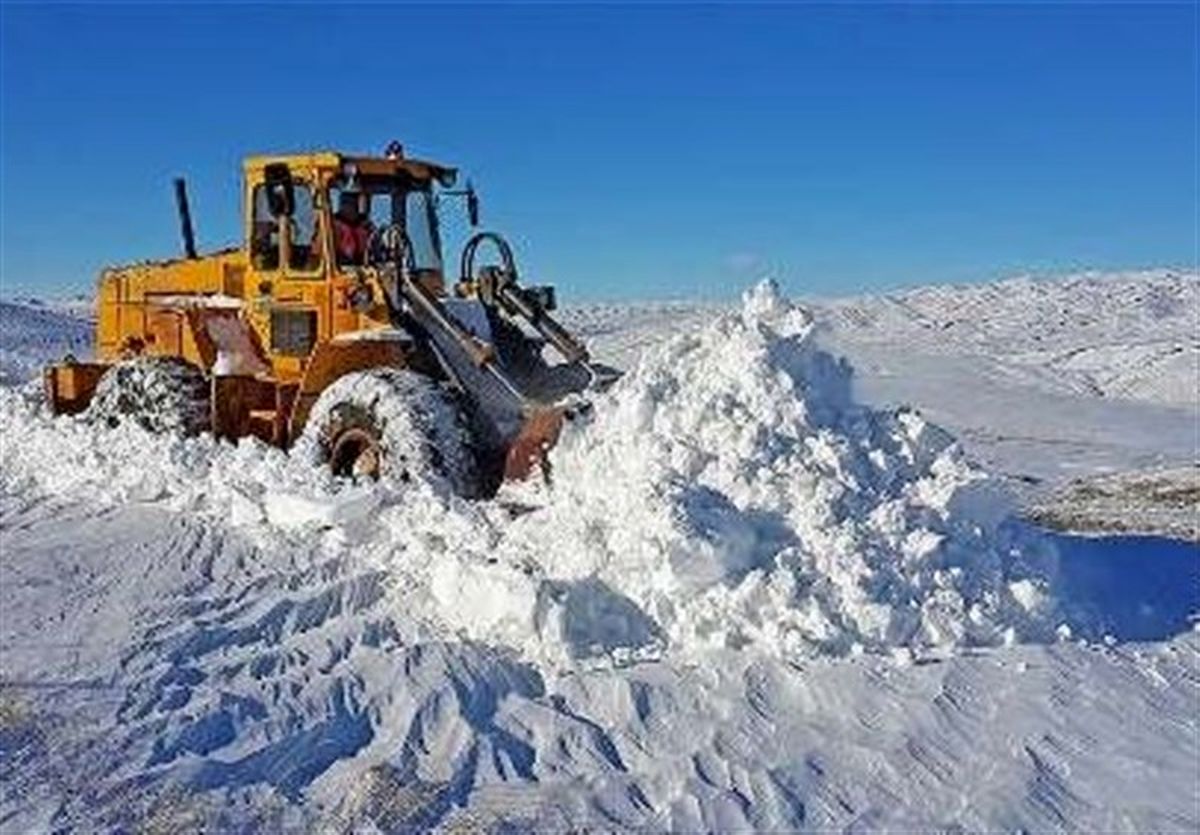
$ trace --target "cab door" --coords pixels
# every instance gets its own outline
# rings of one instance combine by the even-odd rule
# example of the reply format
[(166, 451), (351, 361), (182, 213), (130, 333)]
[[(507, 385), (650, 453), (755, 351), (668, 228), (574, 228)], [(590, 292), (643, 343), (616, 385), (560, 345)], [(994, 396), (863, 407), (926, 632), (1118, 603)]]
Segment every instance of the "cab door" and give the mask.
[(324, 234), (319, 194), (314, 177), (279, 163), (267, 165), (259, 176), (248, 181), (248, 246), (256, 289), (252, 314), (255, 326), (269, 355), (274, 375), (284, 381), (299, 379), (314, 348), (330, 334), (330, 314)]

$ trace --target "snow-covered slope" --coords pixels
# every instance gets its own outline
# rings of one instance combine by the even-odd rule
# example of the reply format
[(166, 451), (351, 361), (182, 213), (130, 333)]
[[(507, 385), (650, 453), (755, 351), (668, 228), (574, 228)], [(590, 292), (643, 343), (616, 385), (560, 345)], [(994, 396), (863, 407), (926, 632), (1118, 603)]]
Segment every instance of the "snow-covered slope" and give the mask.
[(20, 303), (0, 301), (0, 384), (12, 384), (22, 382), (38, 374), (45, 363), (61, 359), (65, 354), (73, 354), (82, 359), (90, 355), (94, 328), (89, 319), (79, 311), (57, 309), (35, 302)]
[(1189, 467), (1200, 458), (1200, 275), (1161, 270), (1122, 274), (1086, 274), (1053, 281), (1018, 279), (988, 285), (923, 288), (895, 295), (835, 302), (825, 307), (830, 348), (849, 357), (855, 366), (858, 396), (877, 404), (912, 403), (960, 437), (973, 456), (994, 471), (1008, 475), (1013, 486), (1033, 500), (1071, 480), (1133, 470)]
[[(554, 485), (510, 491), (503, 502), (461, 502), (440, 485), (347, 484), (253, 441), (180, 440), (45, 415), (34, 388), (0, 390), (0, 829), (29, 832), (50, 829), (452, 831), (949, 829), (1196, 830), (1200, 768), (1200, 641), (1190, 628), (1200, 582), (1194, 547), (1157, 540), (1083, 543), (1038, 531), (1014, 518), (997, 482), (926, 417), (857, 403), (855, 374), (817, 339), (822, 312), (793, 307), (764, 285), (729, 312), (679, 306), (586, 308), (574, 316), (603, 356), (635, 358), (628, 374), (554, 452)], [(1021, 391), (1113, 405), (1117, 399), (1045, 389), (1039, 379)], [(1135, 423), (1140, 408), (1187, 410), (1121, 401)], [(974, 399), (1007, 368), (969, 389)]]
[(828, 306), (830, 324), (851, 342), (880, 342), (920, 353), (983, 355), (1043, 372), (1042, 380), (1055, 382), (1064, 392), (1194, 406), (1200, 396), (1200, 278), (1194, 273), (1162, 270), (1115, 274), (1086, 273), (1053, 280), (1019, 278), (990, 284), (926, 287), (900, 293), (834, 302)]

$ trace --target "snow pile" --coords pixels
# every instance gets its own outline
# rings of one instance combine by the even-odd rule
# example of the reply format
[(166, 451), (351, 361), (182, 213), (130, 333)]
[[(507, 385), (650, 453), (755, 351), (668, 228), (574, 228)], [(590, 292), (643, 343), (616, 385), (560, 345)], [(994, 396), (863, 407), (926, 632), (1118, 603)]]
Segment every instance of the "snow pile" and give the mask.
[[(1045, 556), (1043, 545), (1007, 522), (1007, 504), (990, 479), (966, 461), (950, 437), (912, 412), (877, 413), (850, 402), (850, 367), (814, 346), (810, 315), (782, 299), (773, 285), (765, 282), (746, 296), (742, 311), (721, 316), (697, 333), (681, 336), (647, 355), (596, 410), (592, 423), (566, 434), (553, 456), (554, 481), (545, 509), (515, 522), (505, 543), (537, 554), (541, 570), (557, 584), (589, 584), (595, 619), (601, 636), (627, 631), (676, 647), (753, 645), (783, 655), (908, 647), (923, 649), (1005, 641), (1037, 628), (1047, 600), (1045, 582), (1034, 573)], [(618, 623), (622, 608), (647, 622), (642, 628)], [(557, 615), (569, 618), (569, 594)]]
[(152, 433), (129, 421), (110, 428), (103, 422), (48, 414), (36, 382), (19, 389), (0, 388), (0, 490), (15, 496), (31, 492), (92, 501), (104, 507), (140, 503), (224, 520), (269, 537), (273, 528), (341, 524), (364, 515), (381, 499), (376, 490), (336, 482), (325, 470), (297, 463), (286, 453), (248, 437), (235, 445), (217, 441), (210, 435), (191, 438)]
[[(42, 491), (116, 503), (139, 500), (230, 520), (265, 545), (284, 535), (324, 538), (324, 547), (387, 569), (395, 606), (441, 633), (512, 646), (527, 657), (556, 664), (589, 657), (629, 658), (748, 646), (782, 657), (874, 651), (925, 651), (1045, 636), (1052, 604), (1042, 569), (1046, 546), (1009, 521), (1007, 505), (989, 477), (966, 461), (950, 437), (912, 412), (875, 412), (851, 402), (849, 366), (814, 346), (810, 314), (780, 298), (775, 286), (765, 283), (747, 295), (743, 307), (649, 352), (630, 374), (596, 403), (593, 418), (569, 429), (552, 456), (553, 485), (515, 490), (500, 501), (471, 503), (453, 497), (443, 485), (356, 485), (331, 478), (299, 451), (291, 456), (249, 439), (233, 445), (212, 440), (154, 437), (126, 424), (111, 430), (67, 417), (48, 418), (26, 394), (0, 394), (0, 489), (22, 493), (32, 480)], [(513, 518), (514, 497), (535, 507)]]

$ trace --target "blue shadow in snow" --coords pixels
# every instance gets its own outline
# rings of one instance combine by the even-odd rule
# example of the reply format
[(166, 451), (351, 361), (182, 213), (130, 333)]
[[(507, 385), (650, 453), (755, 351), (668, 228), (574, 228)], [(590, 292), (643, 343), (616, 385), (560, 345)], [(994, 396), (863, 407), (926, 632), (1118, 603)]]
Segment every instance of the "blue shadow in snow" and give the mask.
[(1088, 537), (1048, 534), (1059, 551), (1058, 592), (1070, 625), (1078, 632), (1094, 639), (1108, 634), (1122, 641), (1142, 641), (1166, 639), (1189, 629), (1192, 617), (1200, 613), (1200, 544), (1185, 541), (1153, 536), (1118, 536)]

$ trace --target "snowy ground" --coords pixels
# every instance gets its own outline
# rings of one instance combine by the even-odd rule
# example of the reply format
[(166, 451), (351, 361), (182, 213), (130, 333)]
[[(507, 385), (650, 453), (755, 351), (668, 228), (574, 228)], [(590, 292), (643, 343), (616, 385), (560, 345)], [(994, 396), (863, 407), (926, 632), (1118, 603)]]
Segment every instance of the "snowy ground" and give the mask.
[[(0, 830), (129, 829), (444, 831), (942, 829), (1196, 831), (1200, 819), (1200, 638), (1189, 622), (1200, 607), (1200, 566), (1194, 545), (1160, 538), (1081, 539), (1043, 532), (1015, 518), (1003, 486), (1026, 484), (1040, 501), (1075, 478), (1150, 466), (1187, 474), (1195, 461), (1197, 276), (1154, 273), (917, 292), (796, 309), (762, 289), (732, 312), (681, 305), (587, 307), (571, 318), (602, 356), (632, 371), (555, 453), (555, 486), (515, 496), (536, 509), (514, 519), (501, 504), (460, 502), (440, 488), (341, 485), (285, 454), (255, 445), (172, 439), (45, 416), (32, 389), (0, 388)], [(0, 307), (0, 356), (10, 379), (53, 353), (82, 347), (68, 312)], [(922, 414), (860, 404), (916, 404)], [(963, 436), (965, 452), (927, 417)]]

